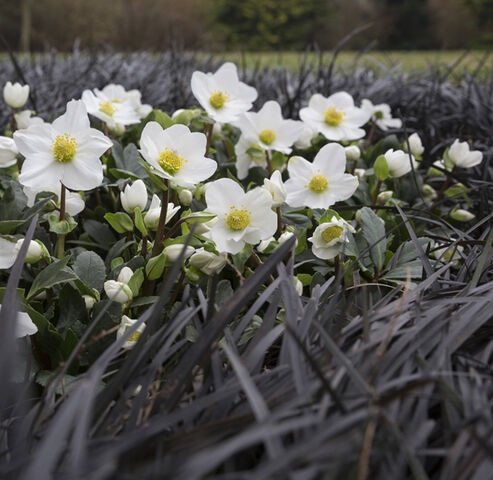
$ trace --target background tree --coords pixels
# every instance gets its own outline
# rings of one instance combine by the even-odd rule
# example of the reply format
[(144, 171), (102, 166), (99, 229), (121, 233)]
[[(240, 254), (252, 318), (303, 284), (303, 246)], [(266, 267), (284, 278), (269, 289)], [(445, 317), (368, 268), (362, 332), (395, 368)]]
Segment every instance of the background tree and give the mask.
[(473, 15), (476, 25), (479, 29), (479, 37), (477, 40), (477, 44), (484, 47), (493, 45), (493, 0), (464, 0), (464, 3)]

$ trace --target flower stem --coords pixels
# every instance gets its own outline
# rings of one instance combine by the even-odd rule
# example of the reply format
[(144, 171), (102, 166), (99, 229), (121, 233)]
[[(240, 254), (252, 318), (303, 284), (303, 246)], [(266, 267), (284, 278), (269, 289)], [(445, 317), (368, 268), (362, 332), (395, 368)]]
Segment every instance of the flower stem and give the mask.
[(11, 130), (13, 134), (18, 128), (17, 129), (17, 124), (15, 116), (15, 110), (12, 106), (11, 111)]
[(273, 170), (270, 158), (270, 155), (268, 150), (265, 150), (265, 153), (267, 165), (270, 177), (271, 175), (272, 177)]
[(161, 209), (159, 221), (155, 237), (154, 242), (153, 248), (151, 253), (151, 257), (154, 257), (160, 254), (162, 250), (162, 243), (164, 239), (164, 232), (166, 220), (168, 206), (169, 196), (169, 183), (167, 179), (164, 179), (164, 184), (166, 188), (162, 193)]
[(372, 140), (376, 130), (376, 124), (377, 123), (373, 122), (369, 133), (367, 139), (368, 143), (371, 143)]
[(209, 153), (212, 138), (213, 128), (213, 124), (206, 124), (204, 127), (205, 132), (207, 139), (205, 154), (206, 157)]
[(283, 227), (281, 217), (281, 211), (280, 207), (276, 207), (277, 221), (277, 231), (278, 235), (281, 235)]
[[(59, 220), (60, 222), (65, 220), (66, 206), (66, 188), (62, 182), (61, 186), (60, 201), (60, 207)], [(57, 253), (57, 258), (62, 259), (64, 255), (65, 234), (58, 234)]]
[(378, 181), (375, 188), (372, 200), (372, 205), (375, 206), (377, 201), (378, 194), (379, 194), (382, 183), (382, 180), (378, 180)]

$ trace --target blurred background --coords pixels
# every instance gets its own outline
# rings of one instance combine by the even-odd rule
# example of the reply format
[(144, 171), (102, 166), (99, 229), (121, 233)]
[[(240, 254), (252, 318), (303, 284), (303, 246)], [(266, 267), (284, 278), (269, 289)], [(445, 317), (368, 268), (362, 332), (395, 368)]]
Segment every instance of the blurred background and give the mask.
[[(184, 49), (215, 52), (234, 51), (277, 51), (302, 50), (311, 45), (317, 45), (321, 50), (329, 49), (355, 28), (372, 22), (372, 26), (354, 37), (346, 47), (357, 50), (369, 46), (381, 50), (406, 50), (483, 49), (493, 46), (493, 0), (235, 0), (0, 0), (0, 32), (12, 50), (37, 52), (50, 50), (71, 51), (76, 40), (81, 49), (108, 49), (122, 51), (163, 51), (174, 45)], [(5, 41), (0, 49), (6, 50)]]

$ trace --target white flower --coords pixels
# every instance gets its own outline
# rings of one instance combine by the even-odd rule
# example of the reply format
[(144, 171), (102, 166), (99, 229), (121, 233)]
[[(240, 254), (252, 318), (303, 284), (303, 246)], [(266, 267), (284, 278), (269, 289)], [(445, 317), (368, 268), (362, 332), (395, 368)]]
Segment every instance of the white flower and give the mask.
[[(23, 238), (15, 241), (0, 236), (0, 269), (7, 269), (13, 266), (24, 241)], [(25, 263), (34, 263), (40, 260), (45, 253), (44, 246), (42, 243), (36, 240), (32, 240), (29, 245), (25, 259)]]
[(288, 163), (289, 179), (285, 184), (287, 192), (286, 204), (294, 207), (327, 208), (339, 201), (348, 200), (356, 190), (358, 185), (357, 177), (345, 173), (346, 159), (344, 148), (340, 144), (332, 143), (322, 147), (311, 163), (301, 157), (292, 157)]
[(91, 310), (94, 306), (97, 301), (93, 296), (89, 295), (85, 295), (81, 296), (83, 297), (85, 304), (85, 306), (87, 310)]
[(12, 108), (20, 108), (24, 106), (28, 98), (30, 89), (28, 84), (23, 86), (18, 83), (12, 84), (10, 81), (5, 84), (3, 91), (4, 101)]
[(300, 109), (300, 118), (315, 130), (323, 134), (327, 139), (336, 141), (347, 140), (356, 140), (361, 138), (365, 135), (365, 131), (360, 127), (366, 124), (370, 118), (370, 114), (361, 109), (354, 106), (353, 98), (346, 92), (338, 92), (327, 98), (320, 94), (316, 94), (311, 97), (308, 107)]
[[(154, 193), (149, 209), (144, 216), (144, 222), (147, 228), (153, 230), (157, 229), (158, 224), (161, 211), (161, 201), (158, 196)], [(165, 225), (166, 225), (180, 209), (180, 205), (176, 206), (171, 202), (168, 203)]]
[(482, 162), (483, 156), (482, 152), (475, 150), (471, 151), (467, 142), (460, 142), (456, 139), (448, 151), (448, 156), (451, 161), (455, 166), (463, 168), (470, 168), (480, 164)]
[(196, 250), (194, 254), (190, 258), (190, 264), (207, 275), (213, 275), (219, 273), (224, 267), (226, 263), (227, 254), (223, 253), (217, 254), (207, 251), (203, 248), (201, 248)]
[(401, 150), (397, 150), (389, 149), (384, 155), (388, 166), (390, 175), (395, 178), (401, 177), (417, 167), (417, 163), (412, 155)]
[[(184, 244), (174, 244), (168, 246), (164, 248), (163, 252), (167, 257), (169, 261), (174, 263), (179, 257), (184, 247)], [(183, 260), (184, 260), (192, 256), (195, 251), (195, 248), (188, 245), (185, 249)]]
[(232, 63), (224, 63), (214, 74), (196, 71), (192, 74), (191, 83), (191, 88), (195, 97), (203, 108), (211, 118), (218, 122), (228, 123), (237, 120), (239, 116), (251, 109), (253, 103), (257, 97), (257, 93), (256, 89), (247, 85), (239, 80), (236, 66)]
[(294, 276), (293, 279), (294, 286), (296, 291), (299, 296), (301, 296), (303, 292), (303, 285), (301, 281), (300, 281), (298, 277)]
[[(408, 137), (408, 141), (410, 150), (412, 154), (416, 157), (419, 157), (424, 153), (425, 149), (422, 143), (421, 139), (417, 133), (414, 133)], [(407, 144), (404, 145), (407, 147)]]
[(300, 136), (298, 138), (294, 143), (294, 145), (296, 148), (301, 150), (310, 148), (312, 144), (311, 143), (312, 139), (316, 136), (318, 132), (309, 125), (303, 122), (301, 122), (303, 126)]
[[(58, 207), (60, 203), (61, 187), (61, 182), (56, 184), (47, 186), (42, 188), (32, 188), (25, 186), (23, 190), (27, 198), (27, 206), (30, 207), (34, 206), (36, 197), (40, 192), (48, 192), (56, 194), (56, 204)], [(66, 211), (73, 217), (85, 209), (85, 203), (83, 199), (78, 193), (69, 191), (67, 189), (66, 193), (65, 205)]]
[(255, 139), (250, 139), (242, 134), (235, 146), (236, 161), (237, 175), (240, 180), (242, 180), (247, 177), (249, 169), (255, 166), (262, 166), (266, 165), (266, 156), (265, 152)]
[(344, 220), (335, 216), (333, 216), (330, 222), (320, 224), (315, 230), (312, 237), (311, 236), (308, 240), (313, 243), (312, 248), (313, 254), (319, 258), (327, 260), (333, 258), (339, 254), (343, 249), (344, 244), (348, 241), (347, 232), (355, 233), (354, 228)]
[(217, 221), (207, 235), (215, 242), (218, 251), (235, 254), (242, 250), (246, 243), (255, 244), (273, 235), (277, 227), (277, 216), (272, 210), (272, 197), (267, 191), (261, 188), (256, 188), (245, 193), (240, 185), (230, 179), (220, 179), (208, 184), (205, 194), (207, 206), (206, 210), (217, 215)]
[(303, 123), (298, 121), (283, 118), (280, 105), (275, 101), (268, 101), (263, 106), (259, 112), (247, 112), (234, 123), (241, 131), (244, 136), (256, 143), (264, 150), (272, 150), (281, 152), (287, 154), (291, 153), (291, 147), (294, 142), (301, 134), (303, 130)]
[(133, 295), (131, 290), (126, 283), (121, 282), (112, 280), (109, 280), (104, 283), (104, 289), (109, 299), (113, 301), (118, 303), (125, 304), (133, 298)]
[(156, 122), (148, 122), (142, 132), (140, 143), (140, 151), (146, 161), (153, 169), (153, 173), (165, 179), (172, 180), (176, 185), (184, 187), (191, 187), (213, 175), (217, 168), (217, 162), (204, 156), (206, 145), (206, 136), (198, 132), (191, 132), (187, 126), (179, 124), (173, 125), (165, 130)]
[[(15, 338), (21, 338), (27, 336), (33, 335), (38, 332), (38, 328), (32, 321), (30, 317), (27, 313), (18, 311), (17, 314), (17, 321), (15, 327)], [(1, 312), (2, 305), (0, 305), (0, 310)]]
[(109, 129), (121, 129), (122, 126), (139, 123), (141, 118), (134, 107), (135, 100), (131, 100), (126, 97), (123, 87), (115, 85), (108, 85), (102, 91), (97, 89), (84, 91), (81, 98), (85, 105), (88, 113), (101, 120), (107, 124)]
[(370, 115), (372, 120), (381, 130), (385, 131), (391, 128), (400, 128), (402, 125), (402, 121), (398, 119), (392, 117), (390, 105), (386, 104), (382, 104), (374, 105), (371, 101), (367, 99), (362, 100), (361, 108)]
[(352, 145), (345, 147), (346, 160), (350, 161), (357, 161), (361, 156), (361, 151), (358, 146), (354, 145)]
[(261, 253), (262, 253), (267, 249), (271, 242), (275, 242), (276, 241), (274, 237), (272, 236), (268, 238), (264, 240), (263, 240), (257, 245), (256, 249)]
[(209, 232), (217, 222), (218, 221), (217, 217), (215, 217), (210, 220), (206, 222), (202, 223), (196, 224), (195, 229), (193, 233), (202, 235)]
[(461, 245), (457, 246), (444, 246), (437, 248), (432, 251), (433, 256), (438, 260), (442, 261), (444, 263), (451, 263), (454, 267), (458, 266), (459, 262), (462, 258), (461, 254), (463, 253), (464, 249)]
[[(26, 254), (24, 262), (30, 264), (38, 262), (42, 258), (43, 254), (43, 249), (41, 245), (38, 241), (31, 240)], [(19, 239), (16, 243), (14, 247), (14, 252), (17, 257), (22, 246), (24, 242), (24, 239)]]
[(117, 276), (117, 281), (122, 283), (127, 284), (129, 283), (134, 273), (130, 267), (124, 266), (120, 271), (118, 277)]
[(457, 221), (467, 222), (473, 220), (475, 217), (475, 215), (467, 210), (463, 209), (455, 209), (457, 210), (453, 210), (450, 214), (450, 217)]
[[(151, 112), (153, 108), (148, 104), (142, 104), (141, 97), (141, 93), (138, 89), (134, 89), (127, 91), (120, 85), (115, 85), (117, 90), (123, 90), (120, 100), (124, 101), (128, 100), (135, 110), (139, 118), (142, 119), (146, 118)], [(108, 86), (103, 89), (103, 93), (109, 87)]]
[[(283, 244), (288, 240), (294, 236), (296, 236), (294, 232), (288, 231), (286, 231), (279, 236), (278, 240), (279, 246)], [(296, 238), (294, 247), (296, 248), (297, 244), (298, 244), (298, 240)]]
[(263, 188), (269, 192), (272, 197), (272, 207), (278, 207), (284, 203), (287, 195), (286, 190), (284, 184), (282, 180), (281, 173), (277, 170), (272, 173), (270, 179), (264, 179), (264, 183)]
[(36, 116), (32, 117), (33, 112), (30, 110), (24, 110), (15, 114), (15, 118), (18, 130), (25, 129), (32, 125), (39, 125), (45, 123), (42, 118)]
[(179, 192), (179, 199), (182, 204), (186, 205), (190, 205), (193, 199), (193, 195), (191, 191), (187, 189), (184, 189)]
[(0, 136), (0, 168), (6, 168), (16, 164), (17, 160), (18, 151), (16, 146), (14, 140), (8, 137)]
[(120, 192), (121, 203), (124, 210), (128, 213), (133, 213), (134, 209), (138, 207), (142, 212), (145, 208), (147, 203), (147, 190), (144, 182), (140, 178), (131, 185), (127, 184), (124, 191)]
[(360, 181), (363, 180), (366, 175), (366, 170), (364, 169), (357, 168), (354, 170), (354, 174)]
[(6, 238), (0, 237), (0, 269), (6, 269), (10, 268), (14, 264), (17, 257), (17, 253), (15, 251), (16, 242), (10, 240)]
[[(134, 332), (122, 346), (123, 349), (128, 350), (132, 348), (137, 342), (141, 334), (146, 327), (146, 323), (141, 323)], [(117, 331), (116, 337), (118, 339), (124, 335), (138, 320), (134, 320), (123, 314), (121, 321), (119, 329)]]
[(17, 148), (25, 158), (19, 178), (20, 183), (31, 188), (41, 189), (59, 182), (63, 183), (67, 188), (75, 190), (90, 190), (100, 185), (103, 178), (102, 164), (99, 158), (113, 143), (99, 131), (90, 127), (86, 109), (81, 101), (73, 100), (67, 104), (67, 112), (59, 117), (51, 124), (32, 125), (28, 129), (14, 132), (14, 138)]

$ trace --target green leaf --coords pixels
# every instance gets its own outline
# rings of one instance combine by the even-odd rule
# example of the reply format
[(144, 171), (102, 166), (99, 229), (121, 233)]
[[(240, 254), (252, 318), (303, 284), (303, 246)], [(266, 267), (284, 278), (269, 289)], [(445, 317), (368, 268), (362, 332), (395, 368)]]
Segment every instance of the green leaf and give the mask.
[(25, 223), (27, 221), (25, 220), (2, 220), (4, 221), (0, 221), (0, 234), (9, 234), (13, 231), (19, 226)]
[(61, 290), (58, 298), (59, 318), (56, 326), (58, 331), (62, 333), (68, 329), (79, 330), (82, 335), (85, 328), (84, 323), (86, 319), (86, 312), (85, 303), (79, 292), (68, 284), (65, 284)]
[(341, 218), (339, 214), (335, 211), (331, 209), (327, 209), (320, 217), (318, 221), (319, 225), (323, 223), (329, 223), (335, 215), (336, 219), (340, 219)]
[(364, 237), (369, 246), (372, 246), (370, 250), (370, 255), (373, 263), (379, 272), (381, 271), (385, 263), (385, 254), (387, 245), (387, 241), (384, 222), (368, 207), (361, 208), (361, 226)]
[(146, 237), (148, 234), (147, 230), (145, 226), (144, 221), (142, 214), (142, 212), (138, 206), (134, 210), (134, 222), (136, 227), (142, 235), (142, 236)]
[(89, 288), (101, 291), (103, 287), (106, 276), (106, 270), (104, 262), (99, 255), (92, 251), (86, 251), (78, 255), (73, 265), (73, 270), (77, 275)]
[(111, 245), (116, 241), (115, 237), (109, 226), (104, 223), (94, 220), (89, 219), (83, 221), (83, 227), (86, 233), (99, 244), (100, 248), (109, 249)]
[[(112, 155), (115, 161), (116, 169), (110, 169), (110, 173), (117, 178), (130, 176), (134, 178), (147, 178), (147, 173), (145, 167), (141, 162), (140, 155), (136, 146), (131, 143), (126, 146), (124, 150), (119, 142), (113, 141)], [(118, 174), (114, 175), (113, 170), (117, 170)]]
[(227, 303), (234, 293), (233, 289), (229, 280), (223, 279), (218, 282), (216, 290), (215, 303), (219, 309)]
[(132, 302), (132, 308), (148, 305), (156, 303), (156, 301), (160, 298), (157, 296), (147, 296), (145, 297), (141, 297)]
[(64, 270), (68, 263), (70, 256), (67, 256), (61, 260), (53, 262), (40, 272), (36, 277), (33, 282), (27, 298), (28, 300), (35, 296), (43, 290), (50, 288), (56, 285), (65, 283), (78, 279), (77, 275), (70, 270)]
[(127, 232), (133, 231), (133, 224), (132, 220), (129, 215), (123, 212), (118, 212), (116, 213), (106, 213), (104, 216), (105, 220), (111, 225), (114, 230), (121, 234)]
[(151, 120), (153, 120), (160, 124), (163, 129), (166, 129), (173, 125), (174, 125), (174, 121), (164, 112), (158, 109), (154, 109), (151, 114)]
[(53, 213), (48, 215), (48, 220), (50, 228), (49, 229), (50, 231), (59, 235), (65, 235), (69, 233), (74, 230), (77, 225), (77, 223), (67, 212), (65, 220), (60, 220), (60, 216), (58, 212)]
[(115, 257), (111, 262), (111, 268), (112, 272), (114, 270), (125, 263), (125, 260), (122, 258), (124, 257)]
[(128, 287), (131, 289), (134, 297), (138, 296), (141, 287), (143, 283), (144, 279), (143, 266), (135, 271), (128, 283)]
[(151, 258), (147, 263), (145, 268), (146, 276), (151, 280), (155, 280), (161, 277), (165, 267), (166, 263), (166, 256), (163, 252), (157, 256)]
[(250, 258), (251, 254), (252, 256), (253, 249), (252, 245), (248, 244), (246, 244), (244, 248), (238, 253), (232, 256), (233, 263), (240, 272), (243, 272), (246, 261)]
[(389, 169), (387, 161), (384, 155), (379, 155), (375, 161), (374, 166), (374, 173), (378, 180), (383, 181), (387, 179), (389, 175)]

